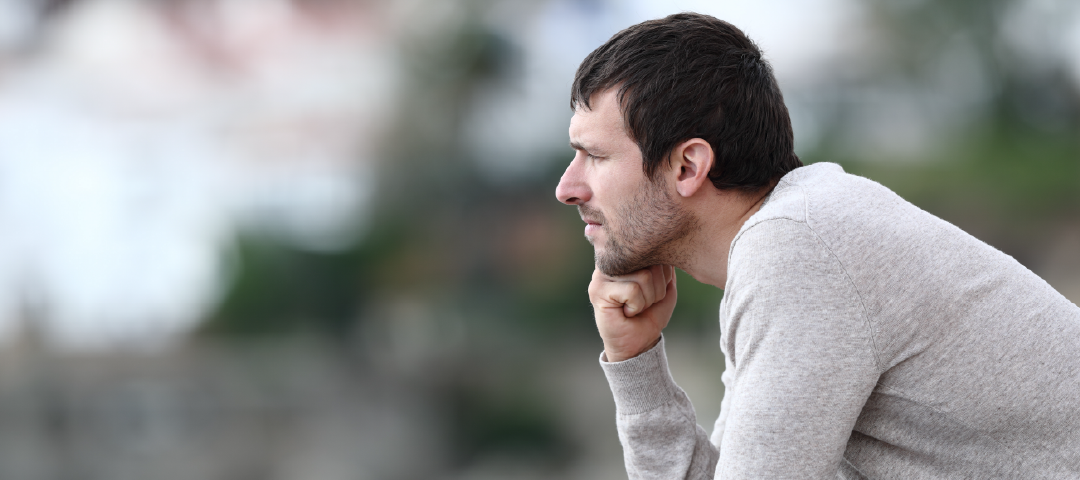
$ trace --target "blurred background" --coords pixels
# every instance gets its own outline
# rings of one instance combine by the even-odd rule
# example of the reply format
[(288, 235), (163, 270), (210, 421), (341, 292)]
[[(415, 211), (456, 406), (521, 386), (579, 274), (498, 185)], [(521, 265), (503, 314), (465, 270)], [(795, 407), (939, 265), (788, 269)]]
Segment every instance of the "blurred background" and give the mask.
[[(625, 479), (610, 393), (596, 360), (601, 350), (585, 291), (593, 265), (578, 213), (554, 200), (555, 184), (574, 153), (567, 146), (570, 81), (582, 57), (626, 25), (686, 10), (708, 13), (736, 24), (763, 47), (776, 72), (793, 117), (797, 151), (806, 162), (830, 161), (875, 180), (1018, 259), (1073, 301), (1080, 302), (1080, 3), (1069, 0), (765, 0), (759, 1), (467, 0), (0, 0), (0, 479)], [(667, 334), (673, 372), (697, 406), (700, 423), (710, 429), (722, 396), (717, 307), (723, 292), (680, 274), (680, 302)]]

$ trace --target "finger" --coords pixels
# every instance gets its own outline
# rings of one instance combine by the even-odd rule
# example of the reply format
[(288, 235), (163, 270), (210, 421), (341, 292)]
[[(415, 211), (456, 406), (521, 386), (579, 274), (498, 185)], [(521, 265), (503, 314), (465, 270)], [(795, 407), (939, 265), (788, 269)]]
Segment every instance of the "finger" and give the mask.
[(652, 304), (647, 302), (643, 291), (639, 283), (633, 282), (612, 282), (607, 284), (607, 289), (606, 296), (609, 302), (615, 305), (621, 305), (624, 316), (628, 318), (635, 316), (640, 313)]
[(634, 315), (647, 308), (648, 304), (639, 284), (631, 281), (613, 280), (598, 271), (594, 275), (593, 280), (589, 286), (590, 301), (598, 308), (618, 308)]
[(670, 275), (669, 280), (666, 285), (664, 300), (658, 301), (656, 305), (664, 309), (673, 308), (677, 300), (677, 293), (676, 276), (674, 273), (674, 267), (668, 266), (670, 270)]
[(643, 309), (658, 301), (657, 292), (653, 285), (654, 279), (653, 268), (651, 267), (632, 272), (633, 273), (613, 278), (617, 282), (627, 282), (636, 284), (639, 288), (644, 301), (644, 305)]
[(650, 267), (651, 277), (651, 287), (654, 293), (653, 297), (654, 299), (653, 303), (659, 302), (664, 298), (667, 284), (666, 273), (667, 266), (663, 265), (657, 265)]

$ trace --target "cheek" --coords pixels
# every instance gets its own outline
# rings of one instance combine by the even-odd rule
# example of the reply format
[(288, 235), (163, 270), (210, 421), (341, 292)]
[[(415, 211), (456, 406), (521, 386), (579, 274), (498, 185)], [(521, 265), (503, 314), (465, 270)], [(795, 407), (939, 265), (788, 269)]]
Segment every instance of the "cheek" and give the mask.
[(611, 185), (605, 192), (605, 204), (610, 211), (614, 213), (627, 213), (626, 210), (630, 208), (635, 208), (636, 200), (641, 192), (641, 186), (635, 183), (628, 182)]
[(644, 186), (644, 174), (642, 170), (640, 161), (621, 159), (610, 159), (589, 169), (587, 174), (592, 188), (593, 199), (596, 207), (602, 209), (606, 215), (612, 216), (621, 208), (631, 204)]

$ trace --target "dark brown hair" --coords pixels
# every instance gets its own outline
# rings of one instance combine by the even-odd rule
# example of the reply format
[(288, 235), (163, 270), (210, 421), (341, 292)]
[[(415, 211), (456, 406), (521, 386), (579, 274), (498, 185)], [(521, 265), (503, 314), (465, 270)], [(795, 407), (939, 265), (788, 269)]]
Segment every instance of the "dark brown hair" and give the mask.
[(733, 25), (710, 16), (693, 13), (682, 13), (634, 25), (618, 33), (586, 57), (577, 70), (571, 92), (571, 108), (589, 108), (592, 95), (617, 86), (618, 98), (629, 134), (638, 144), (644, 160), (643, 168), (648, 178), (653, 179), (673, 148), (683, 141), (700, 137), (712, 146), (716, 160), (708, 176), (718, 189), (758, 190), (802, 164), (794, 152), (794, 142), (789, 115), (773, 73), (757, 46)]

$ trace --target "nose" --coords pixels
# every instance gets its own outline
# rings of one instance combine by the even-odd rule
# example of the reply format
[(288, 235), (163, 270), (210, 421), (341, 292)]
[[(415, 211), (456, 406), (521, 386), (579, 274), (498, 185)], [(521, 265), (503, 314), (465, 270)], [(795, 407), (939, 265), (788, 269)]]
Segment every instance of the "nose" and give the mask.
[(562, 176), (556, 189), (556, 196), (560, 202), (569, 205), (578, 205), (583, 204), (591, 198), (591, 191), (586, 184), (583, 173), (583, 162), (580, 160), (583, 155), (579, 152), (571, 162)]

